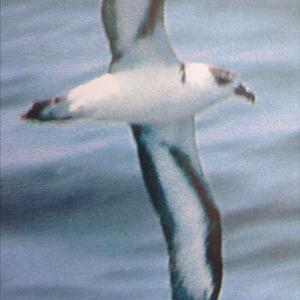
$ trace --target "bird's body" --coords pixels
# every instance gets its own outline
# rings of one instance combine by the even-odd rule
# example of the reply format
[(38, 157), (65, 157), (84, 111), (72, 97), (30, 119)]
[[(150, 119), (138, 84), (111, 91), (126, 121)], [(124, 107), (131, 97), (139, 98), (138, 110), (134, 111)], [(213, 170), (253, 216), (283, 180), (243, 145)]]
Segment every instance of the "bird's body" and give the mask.
[(132, 123), (156, 123), (169, 122), (193, 116), (195, 112), (204, 110), (218, 102), (222, 101), (231, 95), (234, 87), (235, 80), (220, 87), (211, 71), (212, 67), (206, 64), (194, 63), (189, 64), (180, 64), (170, 67), (162, 66), (148, 66), (106, 74), (87, 83), (74, 88), (65, 95), (60, 103), (53, 102), (41, 113), (40, 118), (47, 120), (56, 119), (58, 115), (64, 118), (90, 118), (105, 121), (120, 121)]
[(253, 102), (255, 96), (245, 88), (233, 73), (204, 63), (183, 63), (177, 58), (168, 41), (164, 25), (164, 0), (104, 0), (102, 4), (102, 16), (112, 55), (112, 59), (107, 73), (84, 84), (78, 86), (61, 96), (52, 99), (35, 102), (29, 111), (23, 115), (24, 119), (44, 121), (76, 119), (92, 119), (102, 121), (122, 121), (130, 124), (136, 143), (144, 180), (152, 203), (159, 217), (167, 244), (172, 294), (173, 300), (217, 300), (220, 291), (222, 276), (221, 222), (219, 213), (214, 203), (199, 162), (195, 140), (194, 117), (196, 113), (202, 112), (233, 95), (242, 96)]

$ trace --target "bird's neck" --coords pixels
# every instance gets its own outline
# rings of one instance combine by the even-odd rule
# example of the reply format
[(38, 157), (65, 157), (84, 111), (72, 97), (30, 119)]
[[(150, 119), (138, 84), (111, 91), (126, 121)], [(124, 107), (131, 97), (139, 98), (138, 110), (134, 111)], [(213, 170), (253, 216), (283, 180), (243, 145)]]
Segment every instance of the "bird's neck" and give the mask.
[[(180, 300), (209, 300), (217, 299), (220, 289), (222, 274), (221, 243), (221, 229), (219, 213), (214, 205), (202, 172), (197, 156), (194, 141), (194, 132), (191, 123), (182, 125), (175, 128), (170, 127), (166, 128), (133, 126), (133, 132), (137, 143), (140, 162), (145, 183), (152, 202), (159, 217), (167, 244), (173, 299)], [(187, 140), (192, 137), (192, 141)]]

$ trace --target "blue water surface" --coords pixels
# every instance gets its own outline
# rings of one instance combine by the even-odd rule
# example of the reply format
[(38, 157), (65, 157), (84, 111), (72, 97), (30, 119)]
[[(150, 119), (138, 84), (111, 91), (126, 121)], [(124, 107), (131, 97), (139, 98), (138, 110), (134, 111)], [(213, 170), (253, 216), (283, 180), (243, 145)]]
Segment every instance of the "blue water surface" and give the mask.
[[(81, 122), (66, 124), (33, 124), (20, 121), (20, 114), (29, 107), (32, 100), (52, 97), (105, 72), (110, 58), (108, 46), (100, 20), (98, 1), (58, 0), (2, 0), (1, 5), (1, 128), (2, 218), (1, 241), (1, 300), (74, 300), (78, 299), (129, 300), (164, 300), (170, 298), (166, 250), (158, 220), (151, 206), (143, 184), (132, 136), (126, 125), (91, 122)], [(248, 1), (190, 1), (168, 0), (167, 5), (167, 28), (178, 56), (185, 61), (204, 61), (236, 70), (256, 93), (258, 101), (253, 106), (233, 99), (197, 117), (197, 139), (200, 156), (223, 218), (225, 275), (220, 300), (300, 300), (300, 126), (299, 118), (300, 72), (300, 4), (298, 0)]]

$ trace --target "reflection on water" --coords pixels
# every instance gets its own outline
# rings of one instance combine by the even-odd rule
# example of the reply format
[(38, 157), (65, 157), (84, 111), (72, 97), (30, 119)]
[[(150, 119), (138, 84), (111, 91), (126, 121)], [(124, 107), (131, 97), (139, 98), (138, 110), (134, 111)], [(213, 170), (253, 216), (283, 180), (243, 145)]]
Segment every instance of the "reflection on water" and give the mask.
[[(65, 125), (39, 125), (20, 122), (18, 117), (32, 99), (52, 96), (105, 71), (109, 58), (108, 47), (99, 23), (98, 1), (4, 1), (1, 8), (2, 20), (2, 127), (2, 240), (1, 247), (2, 269), (2, 299), (38, 299), (167, 299), (169, 294), (166, 251), (158, 223), (144, 189), (130, 132), (125, 126), (81, 122)], [(257, 93), (257, 103), (253, 106), (235, 101), (230, 101), (198, 117), (197, 141), (204, 166), (223, 216), (225, 274), (221, 299), (299, 299), (300, 249), (299, 221), (300, 211), (300, 177), (299, 82), (299, 2), (295, 0), (283, 1), (202, 1), (179, 2), (169, 0), (167, 20), (172, 40), (180, 57), (186, 60), (207, 61), (236, 69)]]

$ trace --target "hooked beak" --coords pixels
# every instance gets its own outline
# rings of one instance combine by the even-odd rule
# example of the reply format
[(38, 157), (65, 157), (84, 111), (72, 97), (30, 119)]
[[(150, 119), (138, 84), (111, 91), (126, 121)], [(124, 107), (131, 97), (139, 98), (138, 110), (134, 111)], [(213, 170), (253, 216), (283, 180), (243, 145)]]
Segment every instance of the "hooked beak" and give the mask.
[(243, 84), (239, 84), (234, 90), (235, 94), (242, 96), (247, 98), (247, 100), (252, 102), (253, 104), (255, 101), (255, 94), (248, 90), (247, 89)]

